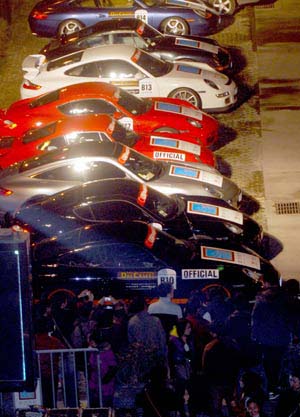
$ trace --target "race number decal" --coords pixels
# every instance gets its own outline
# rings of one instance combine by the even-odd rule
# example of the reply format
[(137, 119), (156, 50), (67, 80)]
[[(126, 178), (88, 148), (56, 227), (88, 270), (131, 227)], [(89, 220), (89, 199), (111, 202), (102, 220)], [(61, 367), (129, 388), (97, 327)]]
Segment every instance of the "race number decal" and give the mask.
[(173, 288), (176, 289), (176, 271), (172, 269), (168, 268), (164, 268), (164, 269), (159, 270), (157, 275), (158, 279), (158, 285), (160, 285), (162, 283), (167, 283), (172, 284)]
[(127, 130), (131, 130), (129, 131), (133, 130), (133, 119), (129, 117), (124, 117), (118, 120), (118, 122)]
[(220, 248), (201, 246), (201, 255), (202, 259), (215, 260), (244, 266), (259, 270), (260, 270), (260, 260), (258, 256), (257, 256), (242, 252)]
[(152, 81), (148, 79), (144, 80), (141, 80), (139, 85), (140, 91), (140, 95), (145, 96), (152, 96), (153, 92), (153, 88)]
[(137, 19), (144, 21), (146, 23), (148, 23), (148, 12), (145, 10), (143, 9), (139, 9), (135, 11), (134, 17)]

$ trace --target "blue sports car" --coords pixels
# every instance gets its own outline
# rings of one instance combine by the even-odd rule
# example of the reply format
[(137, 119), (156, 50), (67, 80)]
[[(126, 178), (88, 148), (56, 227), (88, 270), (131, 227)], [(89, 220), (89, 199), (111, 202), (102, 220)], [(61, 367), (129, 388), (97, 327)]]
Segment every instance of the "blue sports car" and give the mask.
[(29, 16), (29, 23), (32, 33), (44, 37), (53, 37), (75, 32), (83, 28), (97, 23), (97, 22), (114, 18), (127, 17), (133, 17), (144, 21), (162, 32), (177, 35), (205, 35), (213, 33), (221, 29), (221, 23), (217, 12), (208, 6), (201, 0), (195, 0), (191, 1), (183, 0), (76, 0), (42, 0), (35, 5)]

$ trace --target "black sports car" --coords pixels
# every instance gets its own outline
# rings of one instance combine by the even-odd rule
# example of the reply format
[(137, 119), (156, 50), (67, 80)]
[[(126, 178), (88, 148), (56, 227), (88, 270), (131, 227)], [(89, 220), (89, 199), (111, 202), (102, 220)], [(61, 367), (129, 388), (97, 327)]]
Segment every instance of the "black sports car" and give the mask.
[(64, 236), (64, 233), (87, 224), (100, 223), (111, 221), (130, 221), (139, 220), (153, 224), (167, 232), (181, 239), (197, 239), (202, 236), (228, 241), (242, 242), (256, 251), (260, 251), (262, 231), (260, 226), (251, 218), (235, 209), (225, 202), (219, 199), (211, 197), (198, 197), (187, 198), (167, 196), (145, 185), (129, 179), (108, 179), (97, 181), (92, 181), (55, 194), (38, 203), (22, 208), (16, 215), (14, 222), (32, 232), (32, 239), (37, 241), (45, 237)]
[(197, 36), (189, 37), (165, 35), (161, 33), (149, 25), (142, 21), (134, 18), (122, 18), (103, 21), (71, 34), (62, 36), (46, 45), (40, 52), (46, 56), (47, 60), (52, 60), (73, 52), (99, 45), (122, 44), (132, 45), (144, 50), (153, 55), (159, 58), (170, 61), (194, 61), (202, 64), (203, 68), (214, 69), (220, 71), (230, 70), (232, 67), (232, 62), (230, 54), (226, 48), (222, 47), (215, 41), (211, 39)]
[(194, 242), (180, 240), (144, 222), (117, 221), (87, 226), (76, 229), (57, 238), (46, 239), (37, 244), (33, 249), (33, 280), (36, 293), (56, 291), (60, 289), (77, 291), (88, 287), (98, 296), (111, 294), (117, 297), (125, 297), (141, 291), (149, 297), (158, 283), (169, 282), (173, 284), (176, 298), (187, 298), (191, 291), (213, 285), (223, 285), (225, 291), (233, 291), (245, 288), (250, 299), (254, 296), (260, 284), (260, 280), (264, 274), (274, 274), (278, 277), (278, 273), (271, 264), (250, 250), (241, 245), (204, 238)]

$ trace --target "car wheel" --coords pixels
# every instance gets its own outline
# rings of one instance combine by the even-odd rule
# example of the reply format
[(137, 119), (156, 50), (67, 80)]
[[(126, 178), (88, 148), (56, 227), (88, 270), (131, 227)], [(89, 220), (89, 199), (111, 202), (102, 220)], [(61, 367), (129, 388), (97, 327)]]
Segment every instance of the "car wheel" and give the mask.
[(63, 21), (59, 26), (58, 31), (58, 36), (60, 37), (63, 35), (67, 35), (78, 31), (82, 29), (84, 26), (82, 23), (77, 20), (73, 19)]
[(218, 12), (223, 15), (233, 15), (236, 9), (236, 4), (235, 0), (212, 0), (212, 5), (214, 9)]
[(174, 90), (170, 93), (168, 97), (179, 99), (186, 101), (194, 105), (199, 108), (202, 108), (202, 104), (201, 100), (199, 96), (194, 90), (187, 88), (179, 88)]
[(188, 35), (189, 33), (189, 27), (185, 20), (179, 17), (171, 17), (169, 18), (164, 20), (162, 24), (161, 25), (161, 29), (163, 33), (177, 35)]

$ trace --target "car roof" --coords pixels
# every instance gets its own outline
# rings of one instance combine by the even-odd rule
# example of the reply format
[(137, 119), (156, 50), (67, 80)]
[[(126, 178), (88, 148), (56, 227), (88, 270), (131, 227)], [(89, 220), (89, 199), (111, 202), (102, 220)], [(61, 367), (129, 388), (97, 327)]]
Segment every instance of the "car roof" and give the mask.
[(127, 45), (120, 45), (105, 45), (97, 46), (83, 50), (81, 61), (87, 61), (92, 60), (96, 58), (101, 59), (110, 59), (114, 58), (123, 59), (131, 59), (137, 48), (135, 46)]
[(73, 96), (81, 97), (82, 96), (84, 97), (90, 94), (93, 95), (112, 96), (119, 91), (119, 87), (113, 85), (108, 83), (102, 82), (81, 82), (79, 83), (73, 84), (59, 88), (59, 89), (48, 92), (37, 97), (33, 97), (30, 101), (26, 101), (25, 104), (32, 108), (38, 107), (40, 102), (42, 103), (45, 101), (45, 97), (50, 96), (57, 96), (57, 99), (53, 101), (56, 103), (61, 100), (65, 100), (67, 99), (71, 101), (73, 98)]
[[(69, 117), (43, 124), (43, 126), (39, 128), (35, 128), (29, 131), (32, 132), (37, 132), (41, 129), (45, 129), (45, 127), (50, 125), (55, 124), (55, 129), (52, 134), (58, 135), (71, 133), (75, 131), (85, 131), (89, 130), (96, 131), (106, 131), (109, 127), (111, 123), (114, 123), (113, 119), (107, 114), (89, 114), (87, 115), (79, 115), (75, 117)], [(28, 135), (27, 131), (24, 135)]]

